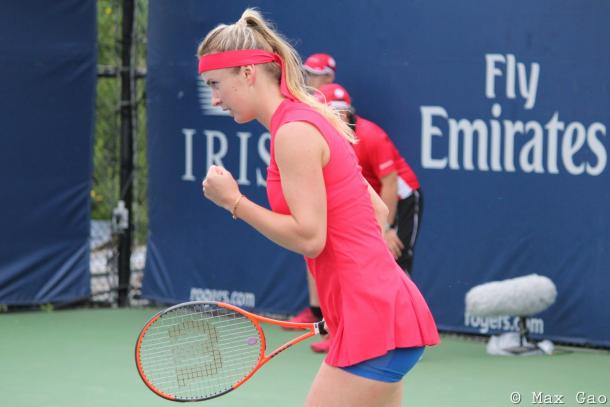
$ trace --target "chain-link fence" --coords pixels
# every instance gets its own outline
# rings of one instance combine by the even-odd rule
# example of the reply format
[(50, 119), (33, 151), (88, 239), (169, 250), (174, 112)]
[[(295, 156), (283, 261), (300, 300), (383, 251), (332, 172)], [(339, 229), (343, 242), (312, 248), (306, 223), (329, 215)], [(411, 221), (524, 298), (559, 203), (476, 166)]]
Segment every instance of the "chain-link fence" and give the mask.
[[(134, 0), (133, 34), (126, 41), (123, 14), (125, 10), (124, 0), (97, 0), (98, 40), (98, 69), (93, 181), (91, 193), (92, 211), (91, 234), (91, 303), (114, 305), (118, 302), (119, 278), (119, 242), (127, 224), (124, 212), (121, 207), (131, 186), (133, 190), (131, 272), (128, 304), (142, 303), (139, 297), (146, 251), (147, 221), (146, 185), (147, 176), (146, 155), (145, 103), (146, 47), (147, 0)], [(125, 165), (125, 157), (121, 156), (121, 144), (125, 135), (121, 125), (122, 108), (127, 104), (130, 108), (132, 128), (133, 156), (127, 158), (133, 161), (133, 168), (128, 178), (128, 185), (121, 185), (121, 165)], [(131, 68), (129, 78), (131, 82), (131, 95), (127, 101), (121, 94), (121, 81), (125, 79), (124, 70), (128, 69), (122, 57), (123, 44), (131, 42)]]

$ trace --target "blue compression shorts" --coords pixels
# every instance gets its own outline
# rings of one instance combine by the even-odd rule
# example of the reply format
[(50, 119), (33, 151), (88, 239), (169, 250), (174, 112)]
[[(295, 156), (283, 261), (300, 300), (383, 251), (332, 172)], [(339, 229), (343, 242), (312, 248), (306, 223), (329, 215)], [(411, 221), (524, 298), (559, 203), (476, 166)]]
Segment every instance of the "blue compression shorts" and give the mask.
[(391, 383), (400, 381), (412, 368), (420, 359), (424, 351), (425, 347), (413, 347), (411, 348), (398, 348), (391, 351), (382, 356), (366, 360), (357, 364), (340, 368), (350, 373), (369, 379)]

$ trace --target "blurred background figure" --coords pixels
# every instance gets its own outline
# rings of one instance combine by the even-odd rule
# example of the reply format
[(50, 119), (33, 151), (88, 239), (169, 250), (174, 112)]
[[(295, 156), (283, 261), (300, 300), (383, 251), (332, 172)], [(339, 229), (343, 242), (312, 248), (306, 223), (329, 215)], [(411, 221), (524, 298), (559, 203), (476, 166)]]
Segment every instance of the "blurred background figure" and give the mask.
[(325, 84), (333, 83), (335, 79), (336, 63), (334, 59), (331, 55), (323, 53), (317, 53), (309, 56), (305, 61), (303, 67), (306, 74), (306, 80), (308, 85), (316, 89)]
[(388, 247), (403, 270), (411, 275), (413, 266), (414, 250), (423, 213), (423, 195), (421, 187), (416, 175), (383, 129), (373, 122), (355, 114), (351, 98), (346, 89), (338, 84), (328, 84), (320, 87), (320, 91), (328, 104), (340, 111), (344, 120), (352, 126), (359, 141), (354, 146), (355, 151), (362, 169), (363, 176), (381, 197), (389, 209), (389, 216), (383, 232)]

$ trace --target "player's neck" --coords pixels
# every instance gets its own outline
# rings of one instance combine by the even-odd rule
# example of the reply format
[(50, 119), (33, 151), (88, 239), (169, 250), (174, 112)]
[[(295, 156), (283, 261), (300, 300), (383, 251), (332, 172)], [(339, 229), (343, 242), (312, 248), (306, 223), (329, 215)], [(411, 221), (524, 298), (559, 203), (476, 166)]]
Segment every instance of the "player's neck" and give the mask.
[(283, 101), (285, 99), (280, 92), (279, 87), (269, 87), (261, 96), (258, 101), (260, 101), (258, 110), (257, 119), (260, 123), (268, 129), (270, 128), (270, 123), (273, 115), (277, 109)]

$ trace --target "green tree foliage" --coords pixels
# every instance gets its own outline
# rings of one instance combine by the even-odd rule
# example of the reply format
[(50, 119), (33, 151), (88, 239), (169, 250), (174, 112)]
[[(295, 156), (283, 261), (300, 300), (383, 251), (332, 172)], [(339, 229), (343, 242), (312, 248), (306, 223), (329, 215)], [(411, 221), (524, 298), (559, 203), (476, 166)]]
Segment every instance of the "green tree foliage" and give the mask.
[[(93, 219), (110, 220), (112, 212), (121, 196), (120, 185), (120, 147), (121, 143), (120, 124), (120, 98), (121, 86), (119, 73), (121, 65), (122, 33), (122, 2), (118, 0), (97, 0), (98, 59), (98, 72), (115, 72), (114, 77), (98, 76), (97, 86), (93, 184), (91, 195)], [(135, 239), (137, 244), (145, 243), (147, 228), (147, 201), (146, 197), (147, 187), (145, 84), (143, 78), (146, 71), (146, 46), (147, 0), (136, 0), (133, 46), (133, 64), (139, 74), (135, 82), (135, 105), (134, 136), (134, 213)]]

